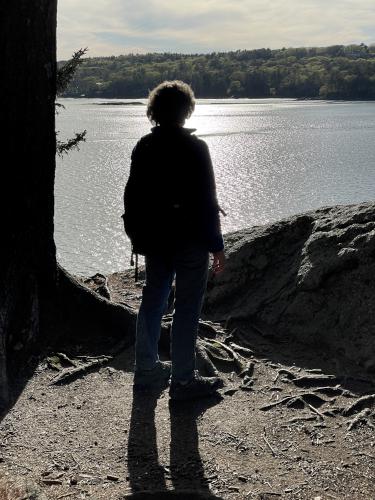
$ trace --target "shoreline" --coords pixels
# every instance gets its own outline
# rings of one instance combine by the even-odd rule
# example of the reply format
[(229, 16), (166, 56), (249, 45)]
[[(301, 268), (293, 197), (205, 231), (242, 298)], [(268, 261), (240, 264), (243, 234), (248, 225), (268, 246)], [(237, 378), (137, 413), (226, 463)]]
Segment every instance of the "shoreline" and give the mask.
[[(195, 96), (196, 100), (224, 100), (234, 102), (247, 100), (251, 101), (262, 100), (280, 100), (308, 101), (337, 102), (364, 102), (362, 103), (371, 102), (375, 102), (375, 98), (362, 99), (358, 98), (347, 98), (349, 99), (340, 98), (307, 97), (287, 97), (271, 96), (249, 97), (229, 97), (225, 96), (221, 97), (199, 97)], [(82, 99), (105, 99), (109, 101), (112, 100), (135, 100), (129, 103), (123, 103), (126, 105), (146, 105), (142, 103), (138, 100), (147, 100), (149, 96), (133, 97), (127, 97), (89, 96), (83, 95), (79, 96), (71, 95), (63, 95), (58, 99), (74, 99), (78, 100)], [(112, 106), (114, 103), (109, 102)], [(107, 103), (100, 103), (103, 105)]]

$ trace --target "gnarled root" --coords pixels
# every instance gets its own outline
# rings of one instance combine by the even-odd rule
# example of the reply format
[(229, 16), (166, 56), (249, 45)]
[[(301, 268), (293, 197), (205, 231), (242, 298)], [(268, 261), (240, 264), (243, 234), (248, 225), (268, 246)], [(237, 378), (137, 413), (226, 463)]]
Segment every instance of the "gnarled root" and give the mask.
[(136, 311), (125, 304), (121, 304), (112, 302), (79, 283), (76, 279), (60, 266), (58, 268), (58, 301), (60, 320), (66, 326), (68, 337), (77, 340), (100, 340), (104, 341), (110, 337), (117, 340), (121, 340), (125, 339), (130, 346), (134, 341), (136, 318)]

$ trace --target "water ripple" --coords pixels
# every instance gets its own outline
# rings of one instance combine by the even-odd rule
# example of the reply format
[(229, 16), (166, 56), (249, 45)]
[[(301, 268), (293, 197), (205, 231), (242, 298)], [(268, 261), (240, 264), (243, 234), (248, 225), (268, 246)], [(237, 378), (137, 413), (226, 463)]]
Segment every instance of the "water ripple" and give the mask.
[[(289, 215), (328, 204), (361, 202), (375, 199), (374, 173), (375, 143), (372, 136), (375, 125), (375, 103), (334, 103), (271, 99), (270, 100), (198, 101), (196, 111), (186, 126), (197, 128), (197, 133), (209, 145), (215, 169), (219, 202), (229, 215), (221, 220), (224, 232), (270, 222)], [(99, 106), (95, 100), (69, 100), (62, 100), (67, 108), (57, 116), (57, 126), (61, 138), (69, 137), (76, 131), (88, 129), (87, 142), (57, 163), (56, 182), (55, 236), (59, 261), (70, 271), (82, 275), (113, 272), (129, 267), (130, 244), (123, 232), (121, 216), (123, 190), (129, 171), (131, 152), (138, 138), (150, 130), (143, 106)]]

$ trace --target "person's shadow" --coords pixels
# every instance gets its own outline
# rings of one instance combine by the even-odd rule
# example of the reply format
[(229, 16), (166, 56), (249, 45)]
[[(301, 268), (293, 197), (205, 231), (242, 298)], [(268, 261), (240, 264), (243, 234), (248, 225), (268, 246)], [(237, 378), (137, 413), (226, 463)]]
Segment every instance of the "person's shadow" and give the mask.
[(159, 463), (158, 455), (156, 430), (155, 421), (155, 411), (158, 399), (161, 394), (161, 390), (149, 391), (141, 391), (133, 388), (133, 399), (128, 441), (128, 461), (129, 483), (133, 492), (145, 491), (151, 489), (161, 491), (166, 491), (165, 471)]
[(220, 498), (211, 494), (208, 481), (205, 475), (204, 467), (199, 452), (199, 438), (197, 424), (197, 418), (210, 407), (218, 403), (220, 399), (216, 397), (207, 398), (195, 401), (177, 402), (170, 401), (169, 407), (171, 431), (170, 454), (170, 467), (162, 467), (159, 462), (155, 418), (155, 410), (161, 390), (142, 392), (134, 389), (133, 394), (133, 402), (128, 441), (128, 460), (129, 482), (133, 495), (125, 498), (142, 499), (159, 499), (176, 498), (183, 500), (215, 499), (220, 500)]

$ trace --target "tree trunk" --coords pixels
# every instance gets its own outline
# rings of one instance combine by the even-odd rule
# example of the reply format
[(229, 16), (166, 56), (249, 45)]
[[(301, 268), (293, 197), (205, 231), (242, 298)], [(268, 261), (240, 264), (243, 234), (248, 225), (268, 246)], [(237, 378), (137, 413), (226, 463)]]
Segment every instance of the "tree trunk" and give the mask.
[(7, 72), (0, 77), (1, 114), (3, 118), (2, 147), (1, 155), (4, 162), (1, 171), (2, 254), (0, 272), (0, 402), (5, 405), (8, 399), (7, 368), (16, 360), (24, 359), (42, 329), (41, 319), (48, 300), (55, 292), (56, 274), (56, 260), (53, 233), (54, 201), (53, 192), (55, 169), (55, 111), (56, 61), (56, 14), (57, 0), (19, 0), (15, 2), (2, 2), (0, 9), (0, 44), (2, 56), (2, 67)]

